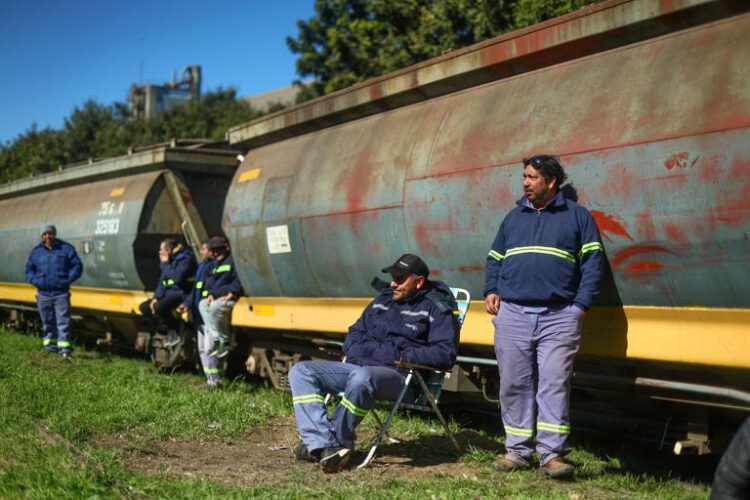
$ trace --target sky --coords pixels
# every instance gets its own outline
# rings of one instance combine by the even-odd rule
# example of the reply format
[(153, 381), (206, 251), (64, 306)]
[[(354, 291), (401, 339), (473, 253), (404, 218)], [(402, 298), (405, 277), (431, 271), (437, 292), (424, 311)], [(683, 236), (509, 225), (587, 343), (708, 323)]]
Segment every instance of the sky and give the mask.
[(298, 35), (297, 21), (314, 17), (314, 0), (233, 0), (229, 1), (165, 0), (0, 0), (0, 145), (6, 145), (32, 127), (61, 129), (65, 118), (89, 99), (107, 105), (117, 102), (126, 103), (131, 83), (162, 84), (170, 81), (174, 70), (178, 80), (182, 69), (189, 65), (200, 65), (202, 69), (202, 93), (222, 88), (234, 87), (241, 98), (287, 86), (300, 77), (295, 72), (296, 56), (286, 46), (286, 37)]

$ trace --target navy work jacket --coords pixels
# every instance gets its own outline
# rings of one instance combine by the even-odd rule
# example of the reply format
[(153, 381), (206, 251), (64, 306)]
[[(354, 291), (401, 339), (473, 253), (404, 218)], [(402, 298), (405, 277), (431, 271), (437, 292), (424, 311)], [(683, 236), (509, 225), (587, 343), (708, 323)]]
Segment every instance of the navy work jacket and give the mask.
[(448, 287), (441, 282), (426, 280), (425, 286), (405, 302), (395, 302), (392, 298), (392, 291), (388, 288), (369, 304), (355, 324), (350, 327), (343, 348), (346, 358), (346, 362), (361, 366), (382, 366), (394, 368), (397, 360), (449, 370), (455, 362), (459, 338), (457, 321), (453, 312), (455, 308), (455, 301)]
[(161, 274), (154, 294), (154, 298), (161, 299), (167, 295), (178, 294), (183, 298), (189, 293), (193, 286), (195, 272), (197, 265), (195, 259), (189, 250), (178, 246), (167, 262), (161, 264)]
[(191, 310), (194, 317), (199, 317), (198, 308), (199, 303), (202, 298), (202, 293), (204, 289), (206, 272), (209, 265), (214, 260), (210, 259), (210, 260), (201, 262), (196, 272), (194, 286), (188, 295), (184, 300), (183, 303), (187, 308)]
[(226, 295), (231, 292), (236, 298), (242, 296), (242, 287), (234, 265), (231, 253), (228, 253), (221, 261), (215, 260), (211, 261), (207, 267), (204, 282), (204, 288), (201, 294), (203, 298), (212, 295), (216, 299)]
[(43, 242), (34, 247), (29, 256), (26, 267), (26, 275), (28, 282), (37, 288), (39, 294), (47, 296), (58, 295), (69, 291), (70, 284), (81, 276), (83, 265), (73, 246), (57, 238), (51, 249), (47, 248)]
[(564, 197), (561, 191), (542, 209), (536, 210), (524, 196), (502, 222), (487, 258), (484, 295), (497, 294), (502, 300), (526, 306), (560, 307), (573, 304), (586, 311), (592, 304), (605, 270), (605, 256), (596, 222), (588, 210), (575, 202)]

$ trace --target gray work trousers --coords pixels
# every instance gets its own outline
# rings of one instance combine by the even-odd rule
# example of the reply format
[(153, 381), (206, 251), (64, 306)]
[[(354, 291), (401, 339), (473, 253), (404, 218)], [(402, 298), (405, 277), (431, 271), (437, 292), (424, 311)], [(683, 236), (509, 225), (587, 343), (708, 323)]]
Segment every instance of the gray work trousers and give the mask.
[(534, 449), (534, 433), (536, 432), (536, 449), (540, 455), (540, 465), (544, 465), (553, 458), (565, 456), (571, 450), (568, 440), (570, 429), (569, 407), (570, 387), (574, 358), (579, 349), (583, 311), (576, 306), (570, 305), (541, 313), (530, 313), (518, 305), (502, 301), (498, 314), (492, 321), (495, 326), (495, 346), (500, 378), (500, 389), (499, 393), (502, 419), (506, 434), (506, 448), (511, 459), (521, 463), (529, 463)]
[(219, 357), (209, 355), (215, 348), (215, 343), (217, 339), (210, 335), (206, 326), (201, 320), (196, 323), (197, 339), (197, 344), (200, 358), (204, 373), (208, 384), (212, 386), (217, 385), (222, 385), (223, 381), (221, 367), (222, 361)]
[(217, 340), (223, 344), (228, 344), (230, 339), (229, 322), (231, 311), (236, 302), (233, 300), (213, 300), (209, 305), (206, 299), (202, 299), (199, 304), (199, 311), (203, 322), (207, 328), (207, 332), (213, 339)]

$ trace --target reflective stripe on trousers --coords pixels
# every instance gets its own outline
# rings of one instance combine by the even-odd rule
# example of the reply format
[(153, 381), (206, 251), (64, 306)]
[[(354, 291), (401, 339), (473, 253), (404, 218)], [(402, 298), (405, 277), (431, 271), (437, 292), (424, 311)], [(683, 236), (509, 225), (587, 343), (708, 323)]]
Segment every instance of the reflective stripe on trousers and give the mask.
[(66, 293), (52, 296), (48, 296), (37, 293), (36, 296), (37, 304), (43, 327), (43, 344), (46, 350), (53, 352), (69, 353), (72, 352), (70, 324), (70, 316), (71, 312), (70, 299), (70, 294)]

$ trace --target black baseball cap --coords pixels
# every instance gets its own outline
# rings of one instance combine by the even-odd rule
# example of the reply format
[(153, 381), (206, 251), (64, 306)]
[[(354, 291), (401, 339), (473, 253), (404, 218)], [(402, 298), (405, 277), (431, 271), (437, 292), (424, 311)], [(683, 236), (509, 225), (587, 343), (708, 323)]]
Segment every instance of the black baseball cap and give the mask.
[(382, 269), (382, 273), (388, 273), (395, 277), (401, 277), (410, 274), (427, 277), (429, 274), (429, 269), (423, 260), (419, 256), (412, 254), (404, 254), (392, 265)]
[(227, 239), (221, 236), (215, 236), (210, 238), (208, 242), (208, 248), (211, 249), (226, 248), (224, 247), (228, 244)]

